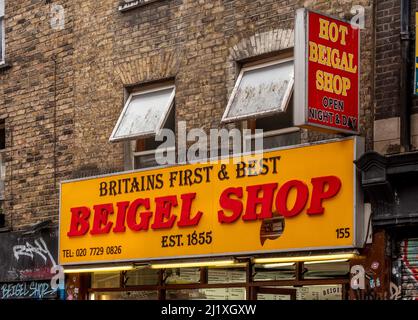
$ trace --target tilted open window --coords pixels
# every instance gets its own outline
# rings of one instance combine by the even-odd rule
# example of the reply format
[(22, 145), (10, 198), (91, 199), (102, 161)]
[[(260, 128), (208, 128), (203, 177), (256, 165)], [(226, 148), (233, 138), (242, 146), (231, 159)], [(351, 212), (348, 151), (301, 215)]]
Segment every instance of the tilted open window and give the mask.
[(261, 64), (253, 66), (244, 67), (241, 71), (235, 85), (221, 122), (232, 122), (245, 119), (261, 117), (280, 112), (285, 112), (293, 89), (294, 79), (294, 73), (293, 58), (290, 58)]
[[(133, 165), (133, 169), (140, 169), (152, 167), (156, 167), (161, 165), (158, 160), (162, 156), (170, 154), (175, 154), (175, 140), (173, 145), (169, 145), (165, 142), (166, 148), (161, 147), (162, 141), (157, 141), (154, 136), (149, 138), (139, 139), (131, 142), (131, 147), (133, 159), (132, 163)], [(169, 115), (164, 125), (164, 129), (168, 129), (175, 133), (175, 109), (176, 108), (172, 107), (169, 113)]]
[(132, 93), (129, 97), (118, 120), (110, 138), (110, 141), (117, 141), (151, 137), (157, 135), (159, 131), (164, 127), (173, 105), (175, 94), (175, 87), (171, 85), (172, 86), (167, 86), (140, 92)]

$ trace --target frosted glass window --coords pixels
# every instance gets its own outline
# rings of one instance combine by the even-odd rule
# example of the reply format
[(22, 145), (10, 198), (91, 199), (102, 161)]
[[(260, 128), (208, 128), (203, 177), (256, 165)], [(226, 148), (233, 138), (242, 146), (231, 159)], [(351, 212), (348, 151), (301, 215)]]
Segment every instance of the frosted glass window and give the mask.
[(208, 283), (210, 284), (223, 283), (245, 283), (246, 281), (246, 270), (243, 268), (208, 268)]
[(195, 283), (199, 283), (200, 281), (200, 268), (179, 268), (175, 269), (166, 269), (165, 272), (166, 280), (165, 278), (165, 283), (168, 284), (176, 284)]
[(92, 288), (118, 288), (120, 285), (120, 272), (94, 272), (91, 279)]
[(169, 300), (246, 300), (246, 288), (234, 287), (236, 288), (212, 288), (192, 289), (188, 289), (166, 290), (166, 299)]
[(294, 77), (294, 64), (292, 59), (288, 61), (277, 61), (245, 68), (242, 69), (230, 98), (222, 120), (224, 122), (230, 122), (255, 117), (265, 116), (274, 113), (287, 111), (286, 110), (293, 89)]
[(175, 92), (175, 88), (171, 86), (155, 90), (136, 93), (131, 94), (125, 105), (114, 129), (110, 138), (110, 141), (115, 141), (148, 137), (156, 135), (163, 127), (166, 121), (173, 104)]
[(90, 300), (157, 300), (158, 298), (158, 292), (155, 290), (149, 291), (126, 291), (100, 292), (96, 292), (90, 293)]
[(159, 281), (159, 271), (155, 269), (137, 269), (135, 270), (130, 270), (126, 271), (125, 280), (126, 282), (126, 286), (147, 285), (157, 285)]

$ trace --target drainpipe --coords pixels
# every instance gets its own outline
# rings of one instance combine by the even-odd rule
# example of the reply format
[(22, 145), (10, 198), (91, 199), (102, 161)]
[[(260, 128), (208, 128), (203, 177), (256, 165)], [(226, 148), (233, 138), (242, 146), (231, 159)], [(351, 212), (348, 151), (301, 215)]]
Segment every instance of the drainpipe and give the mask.
[(401, 0), (401, 34), (400, 32), (401, 40), (401, 59), (400, 82), (400, 141), (404, 152), (408, 152), (411, 148), (410, 112), (412, 89), (410, 86), (411, 82), (411, 67), (410, 54), (411, 44), (410, 29), (409, 31), (411, 9), (410, 0)]

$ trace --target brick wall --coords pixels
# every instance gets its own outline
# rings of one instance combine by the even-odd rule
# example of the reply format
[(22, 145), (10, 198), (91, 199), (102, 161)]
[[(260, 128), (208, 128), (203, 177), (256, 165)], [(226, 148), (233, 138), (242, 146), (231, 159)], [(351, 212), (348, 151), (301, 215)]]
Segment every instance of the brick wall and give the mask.
[[(375, 116), (376, 120), (399, 116), (400, 88), (401, 45), (400, 34), (400, 0), (383, 0), (376, 3), (376, 70), (375, 79), (376, 77), (375, 88), (376, 109)], [(414, 39), (415, 31), (415, 17), (416, 1), (411, 0), (411, 24), (410, 28), (412, 39)], [(418, 100), (413, 98), (412, 113), (418, 113)], [(410, 55), (413, 62), (415, 53), (414, 43), (412, 41), (411, 51)], [(412, 68), (411, 75), (415, 72)], [(413, 89), (411, 82), (411, 93)]]
[[(400, 144), (400, 86), (401, 54), (400, 19), (400, 0), (383, 0), (376, 2), (376, 48), (375, 71), (375, 108), (374, 149), (379, 152), (384, 153), (397, 153), (402, 152)], [(410, 26), (411, 36), (411, 49), (410, 56), (412, 63), (410, 71), (411, 79), (409, 91), (412, 97), (412, 104), (409, 106), (412, 114), (411, 123), (411, 141), (413, 150), (418, 149), (418, 100), (412, 94), (414, 89), (413, 84), (414, 75), (413, 62), (415, 59), (415, 47), (414, 43), (415, 35), (415, 13), (417, 6), (417, 1), (411, 0), (411, 22)]]
[[(56, 183), (61, 177), (66, 175), (72, 164), (73, 127), (74, 123), (73, 110), (73, 86), (72, 69), (73, 39), (71, 14), (67, 15), (66, 28), (62, 30), (53, 30), (49, 24), (50, 6), (43, 1), (22, 0), (18, 1), (6, 1), (5, 18), (6, 42), (6, 60), (12, 67), (0, 70), (0, 116), (5, 118), (7, 135), (6, 144), (6, 170), (5, 211), (8, 225), (14, 228), (30, 223), (45, 220), (51, 217), (56, 218), (58, 201), (57, 192), (58, 184)], [(60, 1), (66, 7), (70, 1)]]
[[(7, 116), (7, 126), (14, 136), (8, 138), (8, 212), (14, 216), (7, 220), (16, 228), (48, 217), (57, 218), (58, 195), (54, 177), (57, 181), (88, 172), (123, 170), (123, 143), (109, 143), (108, 139), (123, 106), (124, 90), (127, 86), (168, 78), (176, 79), (176, 121), (186, 120), (189, 127), (218, 127), (238, 71), (234, 60), (253, 57), (277, 47), (267, 44), (278, 30), (289, 30), (293, 28), (295, 10), (303, 6), (346, 18), (352, 5), (360, 4), (366, 7), (366, 29), (362, 31), (361, 90), (361, 115), (362, 135), (367, 136), (370, 149), (371, 142), (373, 49), (372, 0), (355, 1), (237, 0), (162, 0), (122, 13), (117, 11), (119, 0), (85, 1), (64, 1), (67, 19), (65, 31), (52, 32), (45, 17), (46, 5), (44, 1), (18, 1), (6, 6), (11, 13), (6, 19), (8, 38), (7, 48), (13, 67), (0, 73), (0, 89), (5, 95), (0, 100), (1, 111)], [(307, 139), (321, 139), (323, 135), (312, 134)], [(293, 46), (290, 38), (280, 49)], [(54, 109), (57, 120), (54, 127)], [(54, 54), (57, 62), (55, 69)]]
[(401, 63), (400, 48), (400, 1), (391, 0), (378, 1), (376, 8), (376, 68), (375, 97), (376, 101), (375, 116), (376, 120), (399, 116), (399, 97), (400, 67)]

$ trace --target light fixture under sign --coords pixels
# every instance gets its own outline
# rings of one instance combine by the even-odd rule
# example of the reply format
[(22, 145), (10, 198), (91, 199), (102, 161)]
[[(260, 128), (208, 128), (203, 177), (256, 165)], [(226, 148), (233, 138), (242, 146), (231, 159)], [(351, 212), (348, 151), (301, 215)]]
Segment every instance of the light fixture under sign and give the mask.
[(238, 263), (233, 259), (227, 259), (229, 260), (201, 261), (180, 262), (166, 263), (162, 263), (152, 264), (151, 267), (153, 269), (158, 269), (177, 268), (198, 267), (208, 267), (213, 266), (211, 267), (234, 266), (243, 266), (247, 264), (243, 263)]
[(356, 256), (354, 253), (343, 253), (339, 254), (318, 255), (306, 256), (282, 257), (260, 258), (256, 258), (252, 261), (255, 263), (280, 263), (301, 262), (313, 262), (317, 263), (322, 261), (326, 261), (344, 259), (350, 259)]
[(275, 268), (288, 267), (293, 266), (296, 264), (292, 262), (289, 263), (277, 263), (261, 264), (259, 265), (260, 267), (268, 269), (271, 268)]
[(331, 263), (346, 262), (349, 260), (347, 259), (333, 259), (335, 260), (331, 260), (315, 261), (308, 261), (303, 263), (307, 265), (312, 264), (322, 264)]
[(120, 266), (113, 266), (93, 267), (89, 267), (69, 268), (64, 268), (64, 273), (77, 273), (96, 272), (109, 272), (124, 271), (131, 270), (135, 269), (135, 267), (131, 265), (122, 265)]

